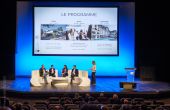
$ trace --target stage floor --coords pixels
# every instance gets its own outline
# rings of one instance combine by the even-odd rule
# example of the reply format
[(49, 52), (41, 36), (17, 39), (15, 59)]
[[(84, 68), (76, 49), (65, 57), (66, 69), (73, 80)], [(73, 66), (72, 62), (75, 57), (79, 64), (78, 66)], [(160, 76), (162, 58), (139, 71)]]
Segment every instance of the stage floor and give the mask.
[[(2, 90), (5, 88), (6, 91), (25, 92), (37, 93), (47, 93), (51, 92), (54, 93), (61, 92), (59, 93), (66, 92), (92, 92), (90, 93), (97, 92), (115, 92), (119, 93), (126, 92), (128, 92), (122, 89), (124, 88), (120, 88), (120, 82), (125, 82), (126, 80), (126, 78), (111, 78), (107, 77), (99, 78), (96, 79), (96, 85), (92, 85), (89, 87), (80, 87), (77, 85), (76, 84), (65, 86), (52, 87), (51, 84), (48, 84), (41, 87), (32, 87), (30, 84), (30, 78), (20, 77), (18, 77), (14, 80), (8, 80), (4, 82), (2, 81), (0, 81), (0, 89)], [(137, 93), (154, 93), (170, 91), (170, 85), (169, 83), (150, 81), (140, 81), (139, 79), (135, 79), (136, 84), (137, 82), (137, 88), (130, 92)]]

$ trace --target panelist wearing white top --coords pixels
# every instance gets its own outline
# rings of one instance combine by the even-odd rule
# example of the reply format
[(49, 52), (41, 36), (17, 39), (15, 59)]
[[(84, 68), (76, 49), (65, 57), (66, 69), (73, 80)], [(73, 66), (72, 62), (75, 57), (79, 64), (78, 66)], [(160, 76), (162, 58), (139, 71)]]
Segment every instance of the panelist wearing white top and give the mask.
[(91, 84), (94, 85), (96, 84), (96, 74), (95, 76), (96, 72), (96, 62), (94, 61), (92, 61), (92, 69), (91, 67), (92, 73), (91, 80)]

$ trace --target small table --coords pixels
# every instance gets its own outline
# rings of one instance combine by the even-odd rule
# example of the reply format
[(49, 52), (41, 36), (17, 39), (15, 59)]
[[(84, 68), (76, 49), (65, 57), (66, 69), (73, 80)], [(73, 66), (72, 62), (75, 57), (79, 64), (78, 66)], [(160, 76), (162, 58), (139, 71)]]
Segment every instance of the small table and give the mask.
[(53, 78), (51, 82), (51, 85), (56, 85), (54, 86), (61, 85), (68, 85), (68, 78), (62, 77), (56, 77), (58, 78)]

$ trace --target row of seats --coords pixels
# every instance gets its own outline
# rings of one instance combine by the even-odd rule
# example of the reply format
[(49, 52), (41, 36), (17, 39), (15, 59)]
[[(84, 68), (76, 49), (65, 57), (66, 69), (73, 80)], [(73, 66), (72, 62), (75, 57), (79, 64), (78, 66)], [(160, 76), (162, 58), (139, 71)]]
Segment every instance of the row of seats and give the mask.
[[(88, 77), (88, 71), (80, 70), (79, 69), (79, 74), (77, 78), (76, 76), (74, 81), (73, 79), (73, 83), (76, 83), (80, 86), (90, 86), (90, 79)], [(39, 70), (33, 70), (32, 73), (30, 82), (32, 86), (42, 86), (45, 82), (43, 77), (40, 77), (39, 72)], [(55, 77), (52, 77), (47, 75), (47, 82), (50, 83), (54, 80), (62, 80), (67, 82), (63, 83), (61, 84), (63, 85), (68, 85), (70, 83), (71, 79), (71, 70), (68, 70), (68, 77), (59, 77), (58, 72), (58, 70), (56, 70), (55, 73)]]
[[(86, 96), (80, 96), (77, 92), (74, 97), (67, 96), (55, 97), (49, 97), (49, 98), (45, 100), (41, 100), (41, 101), (37, 99), (38, 100), (30, 101), (22, 100), (22, 102), (14, 101), (4, 97), (0, 98), (0, 109), (1, 110), (6, 110), (8, 106), (8, 109), (11, 110), (9, 109), (16, 110), (170, 110), (170, 104), (165, 103), (165, 102), (153, 99), (135, 98), (119, 98), (117, 94), (114, 94), (113, 97), (105, 97), (103, 93), (101, 93), (98, 97), (94, 97), (89, 94), (84, 95)], [(2, 107), (3, 105), (5, 109), (1, 109)]]

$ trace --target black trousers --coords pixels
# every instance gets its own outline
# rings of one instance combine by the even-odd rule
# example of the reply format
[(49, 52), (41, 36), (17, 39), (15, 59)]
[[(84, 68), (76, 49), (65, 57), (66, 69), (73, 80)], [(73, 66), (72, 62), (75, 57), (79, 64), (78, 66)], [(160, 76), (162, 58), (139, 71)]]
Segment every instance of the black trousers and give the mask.
[(96, 72), (92, 72), (91, 80), (91, 84), (96, 84), (96, 74), (95, 76)]
[(46, 83), (47, 84), (48, 83), (47, 78), (47, 74), (46, 72), (43, 76), (45, 84)]
[(75, 75), (73, 74), (71, 74), (71, 82), (70, 82), (72, 85)]
[(49, 73), (49, 76), (55, 77), (55, 73)]
[(68, 75), (68, 73), (64, 73), (63, 76), (63, 77), (67, 77)]

